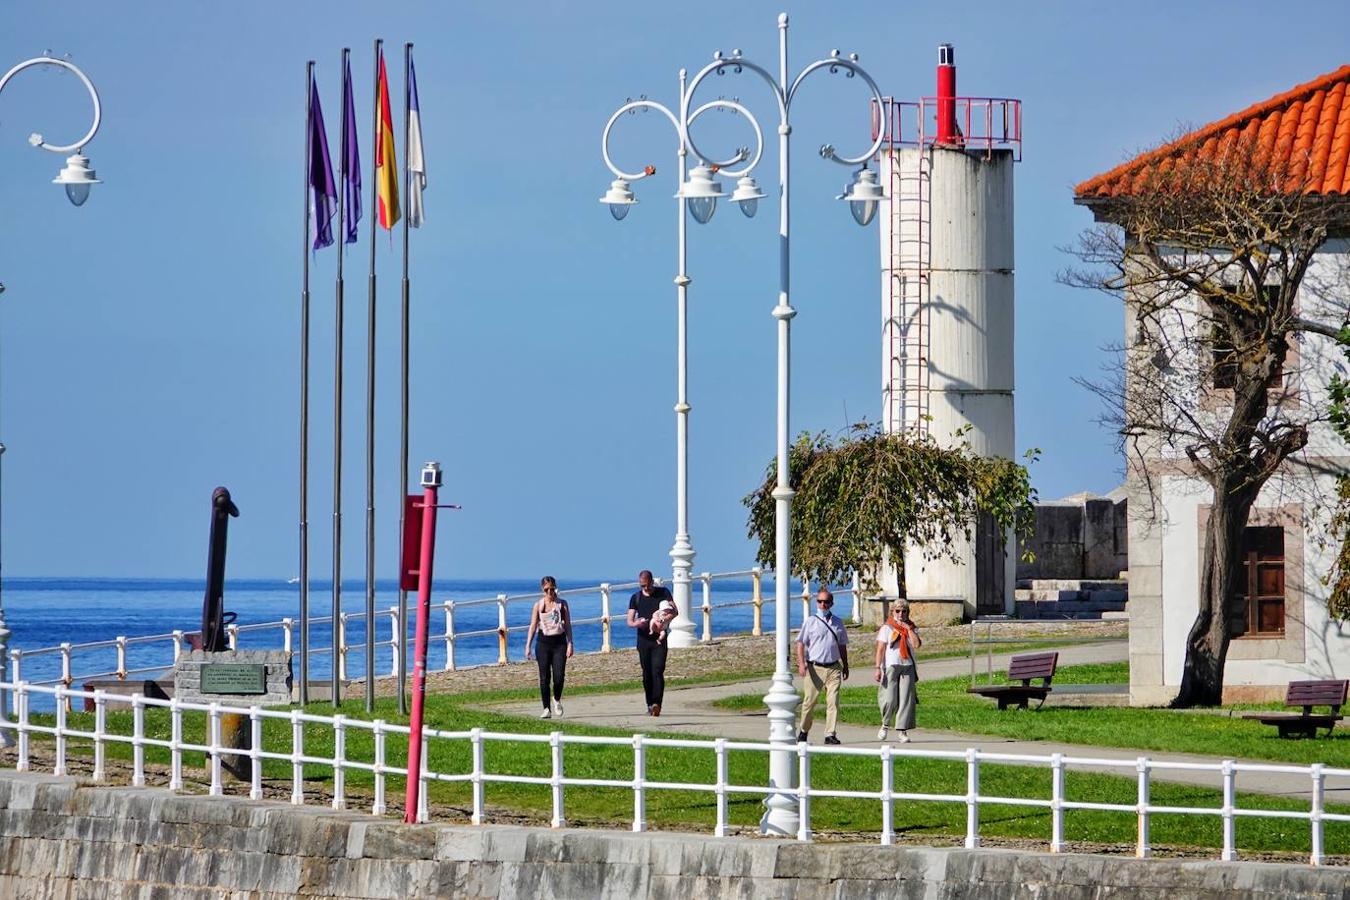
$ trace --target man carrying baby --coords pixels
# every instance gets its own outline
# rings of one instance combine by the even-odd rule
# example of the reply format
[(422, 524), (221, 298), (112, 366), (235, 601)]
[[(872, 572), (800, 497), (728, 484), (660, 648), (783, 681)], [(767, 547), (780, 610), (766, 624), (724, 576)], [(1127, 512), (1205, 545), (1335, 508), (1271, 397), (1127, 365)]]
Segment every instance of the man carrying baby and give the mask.
[(637, 650), (642, 671), (642, 677), (648, 716), (660, 716), (664, 691), (664, 674), (667, 658), (668, 645), (651, 632), (651, 621), (666, 601), (673, 608), (673, 599), (666, 587), (656, 586), (651, 571), (643, 569), (638, 576), (639, 590), (632, 594), (627, 614), (626, 624), (635, 629)]

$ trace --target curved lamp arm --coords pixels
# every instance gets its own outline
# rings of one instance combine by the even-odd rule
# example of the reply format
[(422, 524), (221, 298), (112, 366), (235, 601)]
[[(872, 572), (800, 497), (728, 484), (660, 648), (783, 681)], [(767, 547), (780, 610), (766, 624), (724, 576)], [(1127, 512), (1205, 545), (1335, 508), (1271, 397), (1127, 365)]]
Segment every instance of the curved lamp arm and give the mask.
[[(661, 103), (645, 99), (627, 102), (611, 116), (602, 133), (602, 154), (606, 165), (615, 176), (631, 182), (647, 177), (649, 173), (645, 170), (634, 173), (625, 172), (614, 163), (609, 152), (609, 143), (612, 129), (624, 114), (641, 109), (652, 109), (663, 113), (675, 128), (679, 137), (692, 149), (692, 145), (688, 140), (688, 126), (702, 114), (714, 108), (728, 109), (746, 116), (754, 129), (756, 141), (755, 151), (752, 155), (748, 148), (742, 148), (725, 161), (717, 160), (695, 152), (699, 158), (723, 171), (727, 177), (738, 177), (748, 173), (758, 162), (762, 154), (763, 146), (762, 128), (747, 108), (738, 102), (719, 99), (703, 105), (692, 113), (683, 127), (675, 114)], [(747, 166), (737, 171), (727, 168), (750, 159)]]
[[(883, 97), (874, 79), (857, 62), (856, 53), (847, 59), (840, 58), (837, 50), (832, 53), (830, 58), (819, 60), (805, 67), (795, 79), (786, 97), (789, 105), (806, 77), (821, 69), (825, 69), (832, 74), (843, 69), (846, 77), (861, 76), (871, 90), (877, 108), (883, 108)], [(879, 128), (878, 134), (870, 147), (863, 155), (856, 157), (847, 157), (838, 154), (832, 145), (826, 144), (821, 147), (820, 154), (823, 158), (848, 166), (863, 165), (878, 152), (884, 140), (884, 135)]]
[(80, 150), (93, 139), (99, 128), (101, 121), (101, 104), (97, 91), (90, 80), (77, 66), (65, 60), (49, 57), (38, 57), (18, 63), (0, 78), (0, 92), (17, 73), (27, 68), (40, 65), (52, 65), (67, 69), (75, 74), (85, 86), (91, 97), (93, 106), (93, 122), (88, 132), (78, 141), (68, 145), (52, 145), (43, 140), (40, 134), (35, 133), (30, 136), (29, 140), (32, 145), (51, 152), (62, 154)]

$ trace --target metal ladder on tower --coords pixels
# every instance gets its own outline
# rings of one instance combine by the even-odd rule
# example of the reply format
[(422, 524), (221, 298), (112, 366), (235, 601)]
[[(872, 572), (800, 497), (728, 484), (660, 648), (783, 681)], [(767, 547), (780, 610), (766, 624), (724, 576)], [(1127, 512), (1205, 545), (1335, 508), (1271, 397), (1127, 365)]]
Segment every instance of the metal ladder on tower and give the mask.
[(882, 151), (890, 155), (889, 192), (890, 237), (885, 338), (889, 363), (885, 392), (886, 432), (922, 436), (928, 433), (930, 385), (929, 349), (930, 337), (931, 234), (931, 148), (921, 145), (906, 152), (893, 144)]

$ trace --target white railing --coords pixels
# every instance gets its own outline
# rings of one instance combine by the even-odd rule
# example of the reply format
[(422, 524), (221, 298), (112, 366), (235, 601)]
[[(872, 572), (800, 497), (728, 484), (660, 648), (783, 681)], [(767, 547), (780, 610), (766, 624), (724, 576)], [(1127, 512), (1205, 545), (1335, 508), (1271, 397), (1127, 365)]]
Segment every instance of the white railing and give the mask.
[[(10, 678), (14, 682), (25, 681), (24, 662), (59, 655), (61, 673), (56, 677), (28, 680), (35, 685), (72, 685), (99, 678), (127, 679), (167, 671), (189, 647), (188, 631), (178, 629), (169, 633), (77, 643), (65, 642), (55, 646), (29, 650), (10, 648)], [(530, 606), (539, 598), (537, 592), (462, 600), (446, 600), (432, 603), (433, 624), (438, 616), (443, 624), (441, 632), (429, 634), (429, 640), (444, 646), (444, 672), (461, 668), (456, 657), (456, 646), (465, 640), (496, 638), (497, 658), (488, 664), (505, 664), (511, 660), (510, 635), (527, 633)], [(752, 608), (751, 635), (764, 634), (764, 609), (776, 602), (772, 591), (766, 595), (763, 583), (767, 573), (758, 568), (748, 570), (694, 575), (694, 587), (701, 590), (701, 604), (691, 607), (691, 617), (701, 624), (700, 643), (711, 643), (714, 635), (714, 612), (743, 608)], [(623, 624), (627, 612), (621, 595), (637, 589), (636, 582), (597, 585), (560, 591), (560, 596), (575, 598), (599, 596), (598, 614), (575, 616), (573, 626), (600, 625), (600, 646), (596, 652), (607, 653), (613, 650), (613, 624)], [(376, 633), (385, 632), (389, 637), (373, 641), (375, 649), (390, 648), (390, 666), (384, 674), (395, 676), (399, 670), (399, 653), (409, 637), (416, 611), (410, 609), (409, 622), (400, 629), (398, 606), (376, 611)], [(298, 620), (288, 617), (277, 621), (225, 626), (229, 648), (238, 649), (240, 634), (278, 634), (283, 651), (293, 653), (297, 645)], [(344, 612), (339, 615), (337, 666), (340, 679), (349, 678), (348, 655), (364, 656), (365, 639), (353, 642), (347, 638), (365, 623), (365, 612)], [(128, 647), (164, 644), (164, 662), (129, 669), (127, 662)], [(496, 608), (496, 623), (489, 627), (458, 630), (455, 614), (482, 608)], [(751, 582), (751, 597), (714, 602), (713, 584), (749, 578)], [(78, 659), (115, 648), (116, 661), (112, 669), (77, 670)], [(856, 575), (852, 585), (836, 593), (854, 596), (853, 617), (858, 622), (861, 593)], [(801, 605), (803, 617), (810, 615), (811, 582), (802, 578)], [(332, 646), (313, 646), (307, 648), (311, 659), (333, 656)], [(311, 629), (332, 624), (331, 616), (310, 616)], [(522, 644), (516, 658), (525, 656)], [(621, 606), (613, 606), (617, 592)]]
[[(797, 799), (800, 817), (798, 840), (812, 840), (811, 802), (818, 798), (845, 798), (878, 802), (881, 807), (880, 844), (894, 843), (896, 801), (951, 803), (966, 807), (965, 847), (979, 847), (981, 805), (1033, 807), (1051, 810), (1050, 852), (1066, 850), (1065, 813), (1073, 809), (1128, 813), (1137, 819), (1136, 856), (1151, 856), (1150, 819), (1157, 814), (1219, 817), (1222, 823), (1222, 861), (1237, 860), (1236, 823), (1239, 818), (1279, 818), (1309, 823), (1312, 866), (1325, 862), (1324, 826), (1328, 822), (1350, 822), (1350, 815), (1328, 812), (1324, 803), (1326, 778), (1350, 776), (1350, 769), (1233, 761), (1193, 762), (1078, 757), (1059, 753), (1048, 755), (991, 753), (972, 748), (962, 751), (796, 745), (799, 785), (795, 788), (730, 782), (728, 757), (731, 752), (767, 753), (783, 749), (781, 744), (716, 740), (574, 735), (556, 731), (546, 734), (517, 734), (482, 730), (450, 731), (424, 728), (419, 821), (428, 822), (427, 789), (428, 782), (465, 783), (472, 785), (472, 824), (486, 822), (485, 785), (495, 783), (529, 784), (551, 788), (551, 826), (566, 824), (565, 788), (603, 787), (632, 791), (632, 831), (647, 829), (646, 799), (651, 791), (711, 792), (716, 801), (715, 836), (729, 834), (729, 796), (785, 794)], [(407, 768), (388, 764), (389, 735), (408, 736), (409, 727), (383, 722), (252, 707), (239, 707), (72, 690), (21, 683), (0, 683), (0, 688), (15, 692), (17, 721), (0, 725), (17, 735), (16, 771), (32, 769), (32, 735), (47, 735), (54, 744), (53, 775), (67, 774), (72, 738), (93, 743), (93, 781), (107, 781), (106, 748), (111, 742), (132, 745), (132, 784), (146, 784), (145, 749), (161, 748), (170, 752), (169, 789), (183, 789), (183, 752), (205, 754), (212, 796), (223, 795), (222, 769), (224, 756), (250, 759), (249, 797), (262, 799), (262, 762), (271, 759), (291, 764), (291, 803), (306, 803), (305, 764), (331, 767), (332, 808), (348, 808), (345, 774), (358, 771), (373, 774), (372, 815), (386, 815), (387, 778), (408, 776)], [(1237, 776), (1242, 773), (1307, 776), (1312, 793), (1307, 811), (1242, 808), (1237, 805)], [(1150, 788), (1155, 771), (1217, 772), (1222, 778), (1222, 807), (1161, 806), (1150, 802)], [(964, 762), (967, 790), (957, 795), (894, 790), (894, 762), (908, 758)], [(1133, 771), (1138, 784), (1136, 804), (1123, 804), (1069, 800), (1065, 776), (1074, 767)], [(652, 748), (675, 748), (715, 755), (716, 779), (713, 783), (658, 782), (646, 776), (646, 752)], [(1051, 799), (982, 795), (981, 770), (986, 763), (1046, 767), (1051, 773)], [(566, 776), (566, 747), (582, 745), (632, 748), (632, 778), (578, 778)], [(876, 759), (879, 767), (879, 790), (813, 788), (812, 760), (846, 756)], [(549, 772), (537, 775), (514, 775), (489, 771), (487, 747), (491, 744), (546, 744), (551, 748)], [(471, 764), (468, 772), (437, 772), (428, 768), (426, 748), (431, 740), (469, 742)], [(228, 712), (249, 717), (250, 749), (221, 745), (221, 717)], [(291, 723), (290, 751), (263, 750), (263, 722), (269, 719)], [(95, 710), (93, 731), (71, 729), (66, 711), (68, 698), (91, 699)], [(305, 753), (305, 725), (323, 726), (333, 731), (333, 756), (318, 756)], [(195, 744), (183, 741), (183, 719), (186, 712), (207, 714), (209, 743)], [(132, 707), (132, 734), (108, 732), (106, 709), (111, 702)], [(369, 731), (374, 741), (370, 761), (348, 758), (346, 736), (351, 731)], [(145, 715), (148, 708), (168, 709), (171, 720), (169, 739), (147, 737)], [(51, 726), (33, 722), (29, 703), (34, 694), (53, 696), (56, 710)]]

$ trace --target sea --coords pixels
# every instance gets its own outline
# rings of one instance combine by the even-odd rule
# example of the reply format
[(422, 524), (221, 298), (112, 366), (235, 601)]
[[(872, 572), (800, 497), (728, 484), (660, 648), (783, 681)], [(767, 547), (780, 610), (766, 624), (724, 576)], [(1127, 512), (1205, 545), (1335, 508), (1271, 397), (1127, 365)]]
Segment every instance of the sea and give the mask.
[[(71, 642), (73, 687), (80, 688), (84, 678), (109, 677), (117, 670), (116, 647), (80, 649), (79, 645), (117, 639), (200, 631), (205, 581), (189, 579), (115, 579), (5, 578), (2, 597), (10, 647), (22, 650), (21, 678), (32, 683), (52, 682), (62, 677), (61, 653), (29, 653)], [(439, 580), (433, 588), (427, 666), (433, 672), (447, 667), (446, 616), (435, 604), (454, 599), (455, 663), (457, 668), (498, 662), (498, 594), (507, 594), (508, 655), (511, 660), (524, 659), (525, 632), (533, 599), (539, 594), (537, 579), (502, 579)], [(224, 608), (237, 614), (239, 649), (280, 649), (284, 638), (281, 627), (250, 629), (250, 625), (295, 620), (294, 651), (299, 649), (300, 584), (283, 580), (234, 579), (225, 583)], [(714, 635), (751, 631), (753, 621), (752, 580), (747, 578), (713, 579), (711, 597)], [(331, 679), (333, 635), (331, 621), (313, 622), (332, 613), (333, 595), (330, 581), (310, 582), (310, 680)], [(375, 674), (390, 675), (393, 669), (392, 617), (380, 613), (398, 605), (397, 585), (392, 581), (376, 581)], [(574, 635), (578, 653), (598, 650), (602, 642), (601, 624), (584, 620), (600, 617), (601, 600), (598, 588), (568, 596), (575, 622)], [(172, 640), (127, 644), (127, 670), (144, 670), (140, 677), (152, 677), (173, 663)], [(348, 619), (346, 678), (361, 678), (365, 675), (364, 620)], [(613, 646), (626, 647), (634, 640), (622, 623), (632, 587), (612, 592)], [(344, 580), (340, 594), (342, 610), (353, 615), (365, 612), (365, 582)], [(770, 575), (762, 584), (765, 629), (772, 629), (774, 584)], [(694, 623), (702, 635), (702, 584), (696, 579), (693, 586)], [(602, 579), (560, 581), (561, 589), (597, 588)], [(416, 595), (409, 594), (409, 648), (415, 621)], [(789, 610), (794, 626), (800, 622), (801, 603), (795, 599)], [(791, 596), (800, 597), (801, 585), (794, 580)]]

